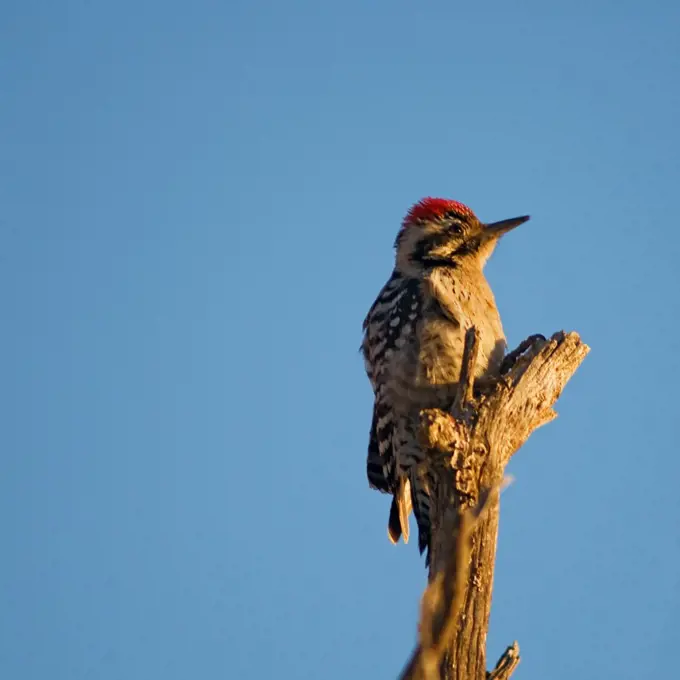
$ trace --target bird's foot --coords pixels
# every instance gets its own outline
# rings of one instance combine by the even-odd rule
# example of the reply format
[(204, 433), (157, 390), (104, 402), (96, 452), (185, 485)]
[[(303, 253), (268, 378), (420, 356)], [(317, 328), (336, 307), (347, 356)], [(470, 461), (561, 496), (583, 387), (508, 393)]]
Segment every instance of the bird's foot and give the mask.
[(521, 356), (538, 342), (545, 342), (546, 338), (541, 334), (533, 334), (527, 338), (515, 349), (506, 355), (501, 363), (500, 374), (503, 375), (510, 371)]

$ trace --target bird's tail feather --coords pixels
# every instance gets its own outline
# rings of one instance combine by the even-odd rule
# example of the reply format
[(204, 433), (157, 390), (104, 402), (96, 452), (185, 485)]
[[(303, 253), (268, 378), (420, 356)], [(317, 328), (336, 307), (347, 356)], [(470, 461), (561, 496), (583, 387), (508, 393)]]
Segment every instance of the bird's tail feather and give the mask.
[(408, 543), (409, 535), (409, 515), (412, 509), (412, 500), (411, 496), (410, 483), (408, 479), (402, 478), (399, 483), (399, 487), (393, 496), (388, 523), (388, 536), (391, 542), (396, 544), (403, 535), (404, 543)]

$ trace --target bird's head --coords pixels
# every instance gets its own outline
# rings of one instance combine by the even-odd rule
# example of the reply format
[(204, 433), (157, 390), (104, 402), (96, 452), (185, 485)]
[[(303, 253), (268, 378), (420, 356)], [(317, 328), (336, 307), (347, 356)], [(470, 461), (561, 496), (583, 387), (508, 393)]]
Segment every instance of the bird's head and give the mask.
[(397, 270), (408, 276), (418, 276), (435, 267), (477, 267), (482, 268), (493, 251), (499, 237), (528, 220), (527, 215), (487, 224), (480, 222), (471, 209), (459, 202), (447, 199), (427, 197), (415, 204), (405, 217), (395, 242)]

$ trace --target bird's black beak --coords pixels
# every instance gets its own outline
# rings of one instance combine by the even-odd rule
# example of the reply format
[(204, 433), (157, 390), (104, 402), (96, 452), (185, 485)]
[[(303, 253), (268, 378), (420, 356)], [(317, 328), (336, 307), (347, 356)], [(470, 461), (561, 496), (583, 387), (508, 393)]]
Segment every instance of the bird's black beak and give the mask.
[(525, 215), (496, 222), (487, 224), (485, 224), (482, 233), (482, 238), (485, 240), (499, 238), (499, 237), (517, 227), (530, 219), (529, 215)]

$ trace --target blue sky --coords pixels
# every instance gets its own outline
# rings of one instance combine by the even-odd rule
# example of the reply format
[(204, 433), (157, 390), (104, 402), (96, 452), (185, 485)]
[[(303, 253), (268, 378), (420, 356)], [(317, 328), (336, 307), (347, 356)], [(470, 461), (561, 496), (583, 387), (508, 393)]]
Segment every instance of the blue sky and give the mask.
[(490, 661), (516, 638), (524, 654), (517, 679), (666, 676), (675, 665), (680, 603), (680, 525), (678, 426), (680, 247), (677, 200), (680, 183), (680, 5), (672, 2), (398, 2), (92, 1), (7, 0), (0, 9), (0, 286), (3, 308), (0, 488), (0, 676), (19, 680), (191, 678), (394, 678), (411, 650), (425, 572), (415, 545), (392, 547), (385, 536), (389, 499), (367, 488), (364, 465), (372, 396), (358, 351), (362, 318), (392, 268), (394, 232), (409, 205), (426, 194), (467, 202), (485, 221), (529, 213), (533, 219), (504, 240), (487, 267), (511, 346), (530, 333), (576, 329), (593, 350), (558, 402), (559, 419), (534, 434), (509, 467), (516, 481), (504, 494), (489, 648)]

